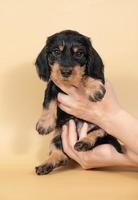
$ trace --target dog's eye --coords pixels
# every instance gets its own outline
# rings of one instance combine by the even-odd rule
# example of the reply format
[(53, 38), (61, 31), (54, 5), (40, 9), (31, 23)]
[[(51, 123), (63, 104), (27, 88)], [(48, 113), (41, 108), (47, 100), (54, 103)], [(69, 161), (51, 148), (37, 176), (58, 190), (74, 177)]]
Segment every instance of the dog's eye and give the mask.
[(83, 57), (84, 53), (85, 52), (80, 52), (82, 51), (78, 52), (75, 52), (74, 55), (76, 58), (80, 58)]
[(56, 48), (52, 50), (52, 54), (55, 56), (60, 56), (61, 55), (61, 51), (57, 48)]

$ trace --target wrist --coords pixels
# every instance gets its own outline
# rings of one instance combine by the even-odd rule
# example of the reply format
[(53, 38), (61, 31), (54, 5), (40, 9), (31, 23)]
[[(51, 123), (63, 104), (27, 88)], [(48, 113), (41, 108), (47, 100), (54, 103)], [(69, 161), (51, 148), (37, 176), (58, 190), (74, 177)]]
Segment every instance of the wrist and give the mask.
[(97, 125), (98, 125), (102, 128), (107, 132), (110, 133), (114, 127), (115, 130), (117, 124), (118, 124), (119, 121), (120, 123), (124, 115), (125, 111), (120, 107), (116, 108), (114, 111), (110, 112), (112, 111), (97, 112)]

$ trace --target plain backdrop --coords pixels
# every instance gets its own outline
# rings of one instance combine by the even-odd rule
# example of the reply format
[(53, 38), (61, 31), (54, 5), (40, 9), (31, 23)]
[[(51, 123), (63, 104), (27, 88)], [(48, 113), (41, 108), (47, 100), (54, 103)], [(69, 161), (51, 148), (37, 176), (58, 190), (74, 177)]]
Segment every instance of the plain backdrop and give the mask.
[(101, 170), (85, 171), (78, 167), (70, 167), (65, 170), (60, 170), (50, 175), (39, 177), (34, 174), (34, 167), (44, 161), (48, 155), (48, 147), (51, 135), (43, 137), (39, 136), (35, 130), (35, 125), (41, 113), (45, 84), (37, 76), (34, 64), (36, 57), (44, 45), (47, 37), (52, 34), (61, 30), (70, 29), (78, 31), (90, 37), (95, 48), (101, 56), (105, 65), (105, 72), (106, 78), (110, 80), (114, 87), (115, 91), (122, 106), (129, 112), (137, 117), (138, 115), (138, 19), (138, 0), (54, 0), (0, 0), (0, 200), (14, 199), (23, 200), (30, 199), (34, 200), (43, 199), (97, 199), (131, 199), (135, 200), (138, 199), (138, 180), (137, 182), (138, 175), (136, 171), (132, 171), (128, 169), (105, 169)]

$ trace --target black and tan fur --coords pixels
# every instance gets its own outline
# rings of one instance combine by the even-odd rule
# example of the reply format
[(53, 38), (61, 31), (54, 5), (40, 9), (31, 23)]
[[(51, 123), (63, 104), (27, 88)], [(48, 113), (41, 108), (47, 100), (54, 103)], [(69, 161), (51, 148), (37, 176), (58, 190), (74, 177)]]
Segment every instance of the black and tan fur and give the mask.
[[(40, 135), (44, 135), (54, 131), (54, 136), (51, 142), (50, 149), (49, 159), (43, 164), (37, 167), (36, 168), (36, 173), (39, 175), (47, 174), (55, 168), (62, 166), (66, 164), (69, 158), (64, 152), (62, 147), (62, 143), (61, 136), (62, 126), (67, 123), (70, 119), (74, 119), (76, 123), (78, 134), (79, 135), (80, 128), (84, 122), (83, 120), (75, 118), (75, 117), (64, 112), (57, 106), (57, 94), (63, 91), (55, 85), (52, 79), (55, 78), (57, 79), (69, 88), (72, 86), (76, 87), (82, 84), (84, 88), (89, 100), (94, 102), (99, 101), (103, 98), (105, 93), (104, 81), (104, 66), (102, 60), (94, 48), (93, 48), (89, 38), (75, 31), (67, 30), (52, 35), (48, 38), (46, 44), (38, 56), (36, 60), (36, 65), (38, 74), (40, 78), (47, 82), (47, 86), (45, 91), (45, 95), (43, 105), (43, 111), (42, 115), (37, 123), (36, 128)], [(93, 124), (89, 123), (88, 133), (87, 137), (83, 138), (75, 144), (74, 148), (78, 151), (86, 151), (90, 150), (97, 145), (101, 144), (108, 143), (112, 144), (117, 150), (117, 151), (121, 152), (121, 147), (117, 140), (99, 127)]]

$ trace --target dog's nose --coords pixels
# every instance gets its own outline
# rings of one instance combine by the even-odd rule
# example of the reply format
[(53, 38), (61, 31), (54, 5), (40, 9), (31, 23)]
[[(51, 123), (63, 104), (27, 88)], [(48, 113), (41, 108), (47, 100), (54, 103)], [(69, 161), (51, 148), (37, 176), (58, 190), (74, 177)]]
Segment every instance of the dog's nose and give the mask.
[(72, 74), (72, 70), (61, 70), (61, 74), (65, 77), (67, 78), (68, 77)]

